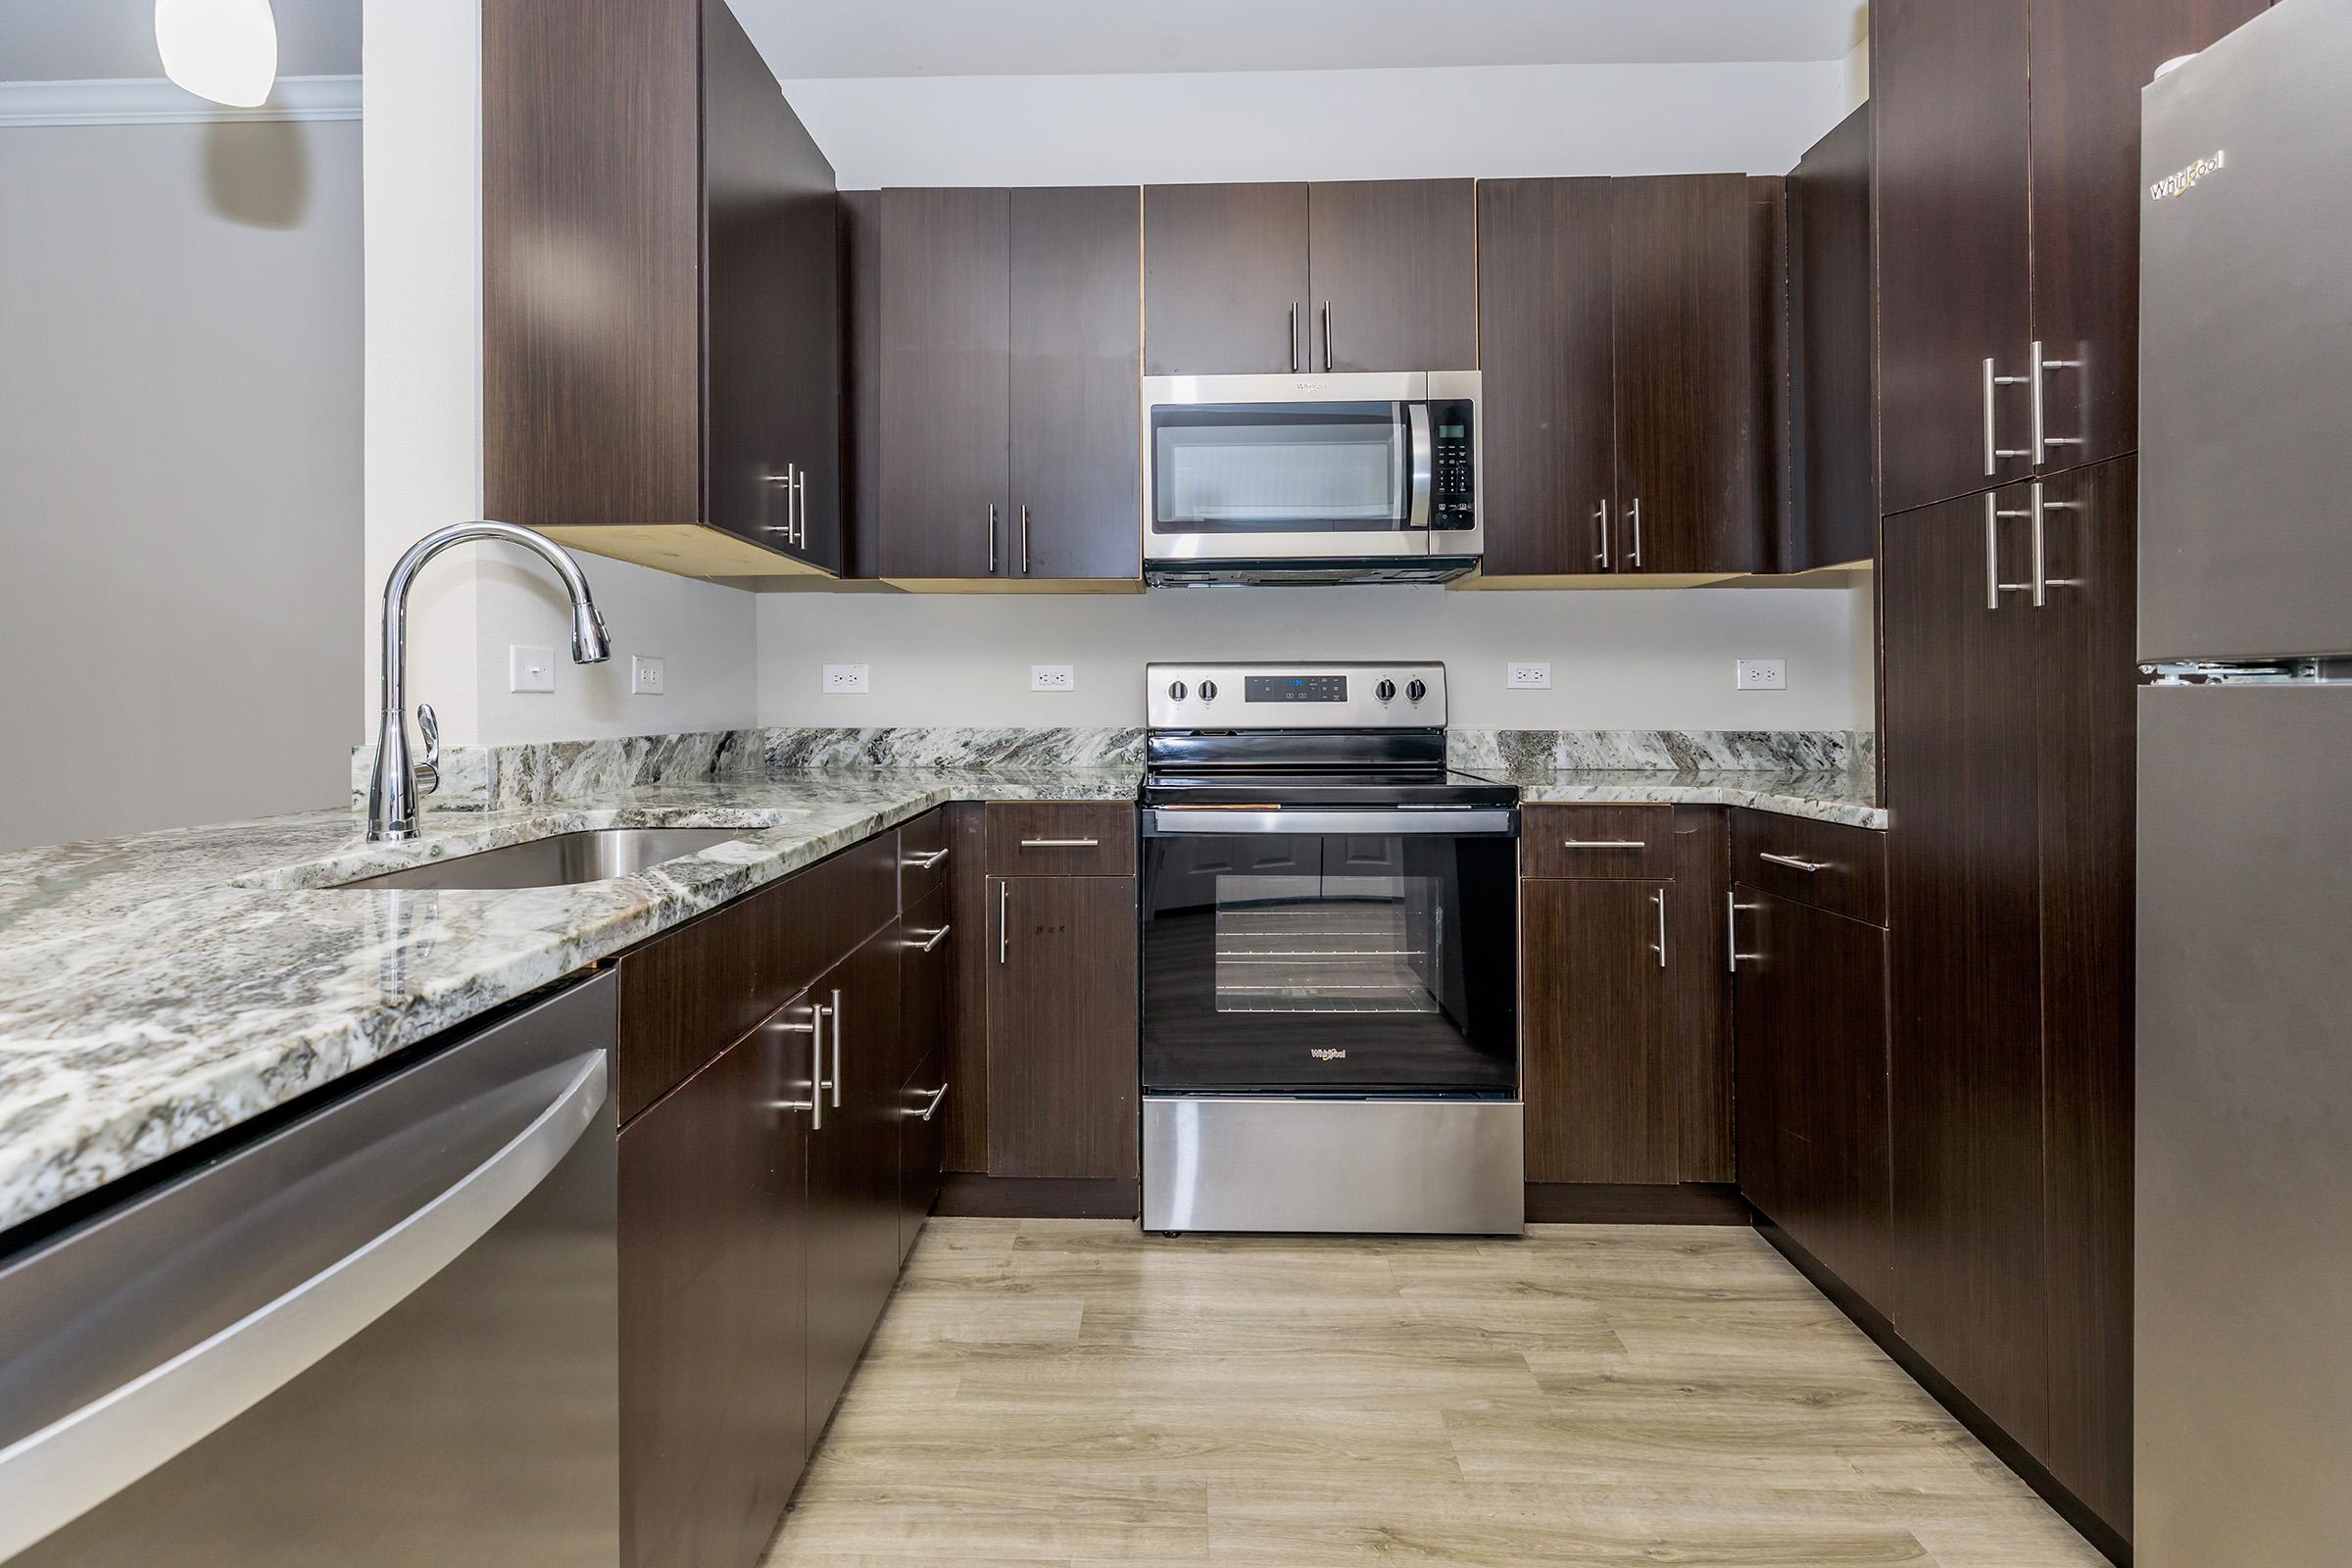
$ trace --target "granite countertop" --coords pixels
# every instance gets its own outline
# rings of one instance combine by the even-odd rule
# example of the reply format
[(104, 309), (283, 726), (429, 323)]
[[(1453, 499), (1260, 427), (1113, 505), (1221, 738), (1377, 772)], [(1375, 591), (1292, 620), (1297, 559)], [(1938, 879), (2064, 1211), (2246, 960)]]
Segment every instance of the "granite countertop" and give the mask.
[(1877, 829), (1887, 826), (1887, 810), (1876, 802), (1873, 780), (1865, 775), (1833, 771), (1696, 769), (1561, 769), (1539, 765), (1472, 769), (1486, 776), (1518, 784), (1523, 804), (1612, 803), (1665, 803), (1746, 807), (1784, 814)]
[[(18, 1224), (948, 801), (1133, 799), (1140, 766), (1096, 768), (808, 770), (612, 790), (583, 804), (427, 814), (423, 839), (399, 846), (365, 846), (356, 814), (340, 809), (0, 854), (0, 1231)], [(643, 872), (582, 886), (499, 892), (341, 889), (327, 883), (571, 829), (632, 825), (745, 827), (746, 836)]]

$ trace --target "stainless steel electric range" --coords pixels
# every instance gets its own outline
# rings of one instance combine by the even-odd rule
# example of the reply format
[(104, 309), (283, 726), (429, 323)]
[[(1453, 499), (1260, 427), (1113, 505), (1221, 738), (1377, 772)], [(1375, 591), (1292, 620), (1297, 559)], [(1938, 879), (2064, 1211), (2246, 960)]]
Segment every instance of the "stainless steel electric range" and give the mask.
[(1523, 1229), (1524, 1117), (1519, 1095), (1515, 788), (1448, 770), (1446, 760), (1446, 672), (1443, 664), (1217, 664), (1149, 666), (1146, 780), (1142, 799), (1144, 1223), (1147, 1230), (1498, 1234)]

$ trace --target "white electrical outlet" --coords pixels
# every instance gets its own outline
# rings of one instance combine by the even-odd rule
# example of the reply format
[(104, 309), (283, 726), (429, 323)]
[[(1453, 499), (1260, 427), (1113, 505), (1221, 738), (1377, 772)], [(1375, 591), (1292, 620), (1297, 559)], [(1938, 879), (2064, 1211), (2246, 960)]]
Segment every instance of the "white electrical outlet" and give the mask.
[(1032, 664), (1030, 671), (1030, 687), (1031, 691), (1066, 693), (1074, 691), (1075, 685), (1074, 666), (1063, 664)]
[(1779, 691), (1788, 689), (1786, 661), (1777, 659), (1740, 659), (1736, 662), (1736, 690)]
[(554, 657), (552, 648), (510, 645), (510, 691), (514, 693), (553, 693), (556, 689)]
[(1551, 685), (1551, 665), (1547, 662), (1512, 662), (1506, 665), (1506, 687), (1510, 689), (1531, 690), (1548, 690)]
[(662, 659), (633, 654), (631, 661), (631, 693), (639, 695), (662, 695), (664, 691), (664, 667)]
[(864, 694), (869, 692), (869, 670), (866, 664), (828, 664), (823, 665), (820, 690), (826, 695), (842, 695)]

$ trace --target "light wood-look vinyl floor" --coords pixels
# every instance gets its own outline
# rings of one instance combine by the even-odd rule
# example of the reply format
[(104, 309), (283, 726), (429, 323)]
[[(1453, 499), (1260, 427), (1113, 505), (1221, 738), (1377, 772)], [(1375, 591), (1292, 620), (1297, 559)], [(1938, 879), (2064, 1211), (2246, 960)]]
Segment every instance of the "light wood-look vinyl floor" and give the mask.
[(2095, 1568), (2103, 1559), (1752, 1232), (1738, 1228), (1540, 1226), (1522, 1241), (1148, 1237), (1126, 1222), (934, 1219), (772, 1546), (768, 1568), (1092, 1568), (1112, 1563), (1212, 1568), (1354, 1568), (1358, 1565), (1936, 1565), (1939, 1568)]

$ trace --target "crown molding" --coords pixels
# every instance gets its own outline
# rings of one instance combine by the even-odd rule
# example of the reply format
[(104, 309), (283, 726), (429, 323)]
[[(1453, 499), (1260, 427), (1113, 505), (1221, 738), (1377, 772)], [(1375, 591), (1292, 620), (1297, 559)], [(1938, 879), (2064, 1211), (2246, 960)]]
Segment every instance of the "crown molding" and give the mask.
[(261, 122), (356, 121), (362, 119), (362, 77), (354, 74), (280, 77), (266, 104), (249, 109), (211, 104), (163, 77), (38, 81), (0, 81), (0, 127), (159, 124), (197, 124)]

